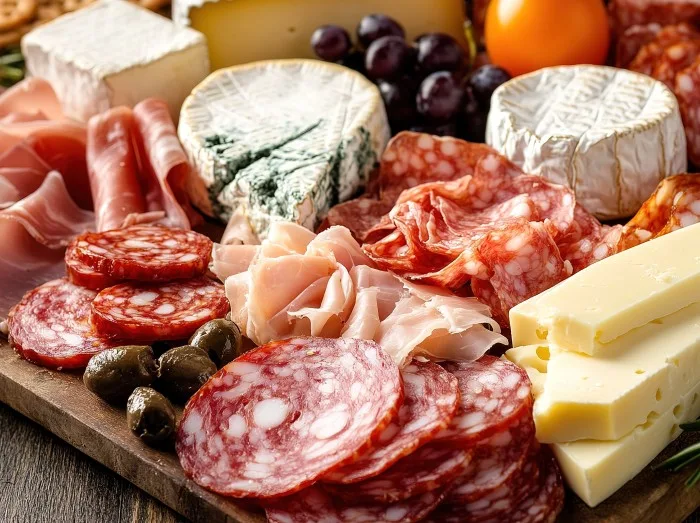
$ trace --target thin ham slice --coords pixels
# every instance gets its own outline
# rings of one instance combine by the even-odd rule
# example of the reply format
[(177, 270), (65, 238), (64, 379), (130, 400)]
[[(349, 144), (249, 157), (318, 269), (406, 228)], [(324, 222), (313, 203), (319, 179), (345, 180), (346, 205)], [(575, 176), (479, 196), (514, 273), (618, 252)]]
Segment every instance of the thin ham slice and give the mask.
[(0, 156), (0, 210), (10, 206), (38, 189), (51, 169), (31, 148), (21, 143), (16, 145)]
[(49, 83), (42, 78), (31, 77), (17, 84), (0, 95), (0, 119), (10, 117), (10, 121), (29, 121), (37, 119), (41, 115), (45, 119), (55, 120), (62, 119), (64, 115), (59, 101)]
[(139, 142), (141, 154), (142, 184), (145, 188), (146, 207), (150, 211), (165, 211), (166, 218), (164, 223), (169, 226), (186, 229), (201, 222), (201, 216), (191, 207), (186, 187), (188, 180), (192, 174), (192, 169), (177, 136), (177, 132), (166, 102), (159, 99), (150, 98), (143, 101), (134, 107), (133, 114), (140, 136)]
[(135, 124), (132, 111), (125, 107), (117, 107), (91, 118), (88, 124), (88, 138), (87, 155), (92, 196), (95, 204), (96, 224), (98, 232), (119, 228), (135, 221), (134, 216), (146, 213), (146, 205), (137, 174), (137, 159), (134, 144), (134, 136)]

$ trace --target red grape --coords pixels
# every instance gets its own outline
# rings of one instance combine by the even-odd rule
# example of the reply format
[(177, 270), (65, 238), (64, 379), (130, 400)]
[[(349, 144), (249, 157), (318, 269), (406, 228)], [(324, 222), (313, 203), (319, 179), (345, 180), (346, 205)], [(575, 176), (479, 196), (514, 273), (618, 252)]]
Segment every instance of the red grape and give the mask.
[(422, 82), (416, 98), (417, 107), (419, 112), (429, 120), (435, 122), (445, 122), (454, 118), (462, 107), (464, 93), (462, 88), (451, 73), (445, 71), (434, 73), (430, 75)]
[(394, 20), (387, 16), (379, 14), (371, 14), (363, 18), (358, 25), (357, 32), (358, 39), (362, 46), (367, 48), (375, 41), (384, 36), (396, 36), (405, 39), (405, 34), (404, 29)]
[(471, 87), (465, 88), (463, 108), (461, 113), (458, 117), (458, 132), (460, 137), (468, 141), (475, 142), (485, 142), (485, 135), (488, 107), (485, 112), (480, 106), (474, 96)]
[(440, 33), (430, 33), (421, 36), (416, 42), (418, 53), (418, 62), (419, 66), (424, 73), (429, 73), (439, 71), (457, 71), (464, 66), (466, 54), (460, 45), (451, 36)]
[(468, 80), (476, 99), (482, 107), (489, 107), (492, 94), (502, 84), (511, 79), (511, 77), (507, 71), (495, 65), (488, 64), (480, 67), (473, 72)]
[(402, 38), (397, 36), (385, 36), (371, 43), (368, 49), (365, 58), (365, 66), (368, 76), (374, 79), (382, 79), (389, 80), (400, 76), (411, 64), (413, 55), (410, 49)]
[(349, 34), (342, 27), (334, 25), (325, 25), (318, 28), (313, 34), (311, 40), (311, 44), (314, 51), (318, 57), (326, 61), (335, 62), (341, 60), (347, 56), (353, 46)]
[(417, 120), (417, 113), (415, 101), (415, 95), (416, 91), (410, 79), (403, 79), (396, 83), (390, 83), (382, 80), (378, 84), (384, 103), (393, 133), (408, 127)]

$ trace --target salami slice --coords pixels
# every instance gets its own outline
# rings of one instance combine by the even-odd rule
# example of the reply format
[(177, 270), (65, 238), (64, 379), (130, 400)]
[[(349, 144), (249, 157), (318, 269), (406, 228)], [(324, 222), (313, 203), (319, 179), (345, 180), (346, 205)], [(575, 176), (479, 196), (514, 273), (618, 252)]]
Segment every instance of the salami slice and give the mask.
[(229, 308), (223, 285), (207, 278), (203, 278), (160, 284), (125, 283), (104, 289), (98, 293), (92, 304), (92, 323), (102, 336), (131, 341), (147, 341), (185, 339), (192, 335), (196, 329), (208, 321), (225, 316)]
[(115, 285), (117, 281), (101, 273), (95, 271), (80, 260), (75, 255), (75, 242), (72, 242), (66, 250), (65, 257), (68, 279), (74, 284), (92, 290), (100, 290)]
[(432, 491), (450, 484), (464, 472), (469, 463), (472, 453), (471, 449), (453, 448), (442, 443), (429, 443), (399, 461), (380, 475), (361, 482), (348, 485), (327, 484), (326, 488), (329, 492), (341, 499), (350, 502), (357, 500), (383, 502), (391, 502), (400, 501), (423, 493)]
[(266, 498), (282, 496), (299, 491), (334, 469), (352, 461), (369, 448), (395, 416), (403, 400), (403, 388), (398, 368), (376, 342), (351, 339), (293, 338), (288, 340), (270, 343), (245, 354), (219, 371), (187, 404), (177, 434), (176, 450), (185, 473), (201, 486), (228, 496)]
[(676, 77), (675, 92), (678, 99), (686, 133), (689, 159), (696, 166), (700, 166), (700, 56), (698, 56), (691, 66), (681, 71)]
[(700, 40), (688, 40), (677, 43), (666, 48), (656, 62), (653, 70), (651, 74), (654, 78), (666, 84), (670, 89), (674, 90), (676, 76), (679, 72), (688, 67), (693, 63), (700, 53)]
[(654, 39), (661, 29), (661, 25), (657, 23), (649, 23), (651, 24), (635, 25), (628, 28), (619, 36), (616, 48), (615, 63), (616, 67), (624, 68), (628, 66), (636, 56), (642, 47), (650, 42)]
[(449, 487), (426, 493), (404, 501), (389, 504), (379, 503), (356, 502), (351, 504), (340, 504), (336, 502), (319, 486), (312, 486), (294, 495), (267, 503), (265, 509), (269, 523), (308, 523), (312, 522), (335, 523), (414, 523), (422, 520), (437, 507), (444, 497)]
[(526, 411), (521, 419), (517, 420), (507, 429), (494, 435), (477, 445), (472, 459), (465, 473), (458, 481), (458, 485), (448, 494), (448, 502), (455, 504), (473, 502), (484, 497), (508, 482), (521, 469), (533, 447), (536, 443), (534, 439), (535, 429), (530, 412)]
[(401, 374), (403, 379), (405, 399), (398, 416), (381, 434), (377, 444), (369, 454), (346, 466), (338, 469), (323, 478), (324, 481), (336, 483), (354, 483), (376, 476), (432, 438), (449, 424), (456, 412), (459, 399), (459, 393), (457, 379), (435, 363), (414, 361), (402, 370)]
[(210, 261), (213, 244), (209, 238), (196, 232), (148, 225), (137, 225), (98, 233), (85, 233), (77, 238), (74, 257), (95, 271), (120, 280), (159, 281), (167, 281), (192, 278), (204, 274)]
[[(512, 521), (522, 523), (553, 523), (556, 519), (563, 506), (565, 493), (562, 478), (555, 458), (547, 448), (543, 447), (540, 455), (539, 470), (540, 483), (537, 492), (523, 497), (511, 516)], [(499, 523), (503, 520), (494, 519), (483, 523)]]
[(687, 22), (696, 23), (700, 22), (700, 4), (695, 0), (614, 0), (610, 5), (611, 17), (614, 28), (619, 35), (630, 26), (655, 22), (662, 25), (677, 24), (681, 22)]
[(482, 440), (502, 431), (513, 424), (514, 420), (521, 419), (524, 411), (531, 412), (532, 400), (529, 380), (524, 370), (510, 362), (487, 355), (474, 362), (447, 363), (443, 366), (457, 377), (460, 390), (460, 406), (457, 414), (448, 428), (438, 435), (435, 441), (466, 443), (471, 443)]
[(651, 76), (659, 60), (662, 56), (667, 48), (679, 43), (700, 38), (700, 32), (691, 25), (685, 23), (681, 23), (676, 25), (668, 25), (661, 29), (654, 39), (642, 47), (629, 65), (630, 70), (649, 75)]
[(114, 343), (97, 335), (90, 324), (90, 306), (97, 293), (77, 286), (64, 279), (59, 279), (47, 283), (27, 293), (19, 303), (9, 312), (9, 336), (12, 347), (24, 358), (34, 363), (51, 368), (61, 369), (84, 368), (92, 356), (107, 348), (114, 347)]

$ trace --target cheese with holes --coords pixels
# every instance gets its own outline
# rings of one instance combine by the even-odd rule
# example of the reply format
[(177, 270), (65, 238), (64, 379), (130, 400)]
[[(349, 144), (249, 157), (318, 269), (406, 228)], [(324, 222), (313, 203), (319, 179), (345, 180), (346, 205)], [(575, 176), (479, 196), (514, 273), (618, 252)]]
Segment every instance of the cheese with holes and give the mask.
[(552, 288), (512, 308), (510, 312), (510, 324), (514, 346), (538, 344), (546, 341), (563, 349), (592, 355), (605, 354), (611, 346), (610, 342), (636, 328), (673, 313), (697, 301), (700, 296), (700, 224), (696, 224), (660, 237), (595, 263)]
[(570, 488), (589, 506), (594, 507), (609, 497), (638, 474), (670, 443), (682, 433), (679, 425), (693, 420), (700, 416), (700, 384), (679, 400), (675, 406), (657, 415), (652, 415), (646, 423), (634, 429), (631, 433), (616, 441), (606, 441), (584, 440), (571, 443), (557, 444), (551, 446), (556, 456), (563, 474)]
[(534, 415), (538, 440), (543, 443), (568, 442), (582, 439), (617, 440), (645, 422), (654, 413), (661, 413), (673, 407), (677, 401), (700, 383), (700, 303), (696, 303), (673, 314), (636, 329), (612, 342), (605, 353), (594, 357), (553, 347), (539, 345), (519, 347), (509, 350), (505, 356), (526, 369), (531, 368), (543, 375), (543, 387), (535, 387), (536, 396)]
[(499, 87), (493, 94), (486, 133), (487, 143), (530, 173), (541, 175), (556, 183), (567, 185), (575, 191), (578, 202), (590, 212), (602, 219), (622, 218), (634, 214), (654, 190), (662, 178), (687, 171), (686, 139), (676, 98), (664, 84), (648, 76), (625, 70), (600, 66), (581, 65), (547, 68), (514, 79)]
[(30, 75), (47, 79), (53, 86), (68, 116), (85, 121), (95, 114), (120, 105), (132, 106), (149, 97), (157, 97), (166, 101), (175, 121), (183, 101), (194, 87), (206, 77), (210, 70), (206, 40), (202, 34), (189, 28), (178, 27), (168, 19), (131, 3), (120, 0), (108, 0), (95, 3), (75, 12), (64, 15), (31, 31), (22, 39), (22, 50)]
[(177, 24), (190, 26), (206, 35), (209, 45), (211, 60), (214, 69), (261, 60), (289, 58), (314, 58), (310, 43), (312, 33), (320, 26), (328, 24), (341, 25), (353, 36), (362, 17), (372, 13), (381, 13), (394, 17), (406, 30), (409, 39), (428, 32), (443, 32), (451, 35), (466, 47), (464, 28), (465, 12), (463, 0), (401, 0), (357, 0), (342, 2), (331, 0), (173, 0), (173, 18)]
[(353, 196), (367, 183), (389, 138), (389, 129), (385, 110), (377, 87), (360, 74), (338, 65), (312, 60), (284, 60), (261, 62), (219, 70), (195, 88), (183, 105), (178, 132), (182, 143), (198, 174), (190, 190), (194, 202), (202, 211), (226, 221), (233, 218), (228, 231), (246, 244), (264, 238), (272, 221), (291, 221), (313, 230), (332, 206)]

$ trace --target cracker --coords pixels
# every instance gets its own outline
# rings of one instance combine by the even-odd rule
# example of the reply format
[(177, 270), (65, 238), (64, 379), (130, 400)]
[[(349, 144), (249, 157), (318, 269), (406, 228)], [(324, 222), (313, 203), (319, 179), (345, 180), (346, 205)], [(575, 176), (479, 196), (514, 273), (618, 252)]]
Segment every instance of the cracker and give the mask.
[(31, 21), (35, 15), (38, 7), (37, 0), (0, 0), (0, 31), (8, 31), (16, 29), (20, 27), (27, 22)]

